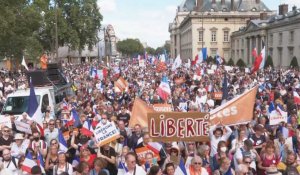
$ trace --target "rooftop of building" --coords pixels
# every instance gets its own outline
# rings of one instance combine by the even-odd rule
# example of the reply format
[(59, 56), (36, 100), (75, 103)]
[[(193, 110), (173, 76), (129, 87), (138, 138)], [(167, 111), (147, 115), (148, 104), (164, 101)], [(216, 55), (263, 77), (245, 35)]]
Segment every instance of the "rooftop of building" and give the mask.
[[(199, 11), (212, 11), (210, 10), (217, 11), (271, 11), (264, 3), (262, 0), (225, 0), (225, 4), (222, 5), (221, 0), (215, 0), (216, 3), (214, 4), (213, 5), (212, 0), (203, 0), (203, 5), (198, 9), (202, 9)], [(178, 7), (178, 11), (192, 11), (196, 9), (196, 1), (198, 0), (186, 0)], [(231, 1), (233, 1), (233, 5), (231, 5)]]

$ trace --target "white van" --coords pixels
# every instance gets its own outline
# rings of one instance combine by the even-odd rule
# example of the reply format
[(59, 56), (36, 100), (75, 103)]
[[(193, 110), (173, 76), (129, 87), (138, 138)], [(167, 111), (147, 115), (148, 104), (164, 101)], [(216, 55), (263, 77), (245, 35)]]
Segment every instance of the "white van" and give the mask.
[[(39, 87), (35, 87), (35, 93), (38, 103), (38, 109), (36, 110), (40, 110), (42, 114), (46, 111), (47, 107), (47, 106), (51, 106), (51, 110), (54, 110), (55, 114), (59, 112), (61, 104), (64, 98), (68, 96), (72, 96), (74, 94), (71, 89), (69, 84), (59, 88), (53, 88), (53, 86)], [(1, 114), (1, 116), (5, 115), (6, 114), (13, 115), (17, 118), (22, 115), (23, 112), (27, 112), (29, 103), (30, 88), (19, 90), (18, 90), (8, 95), (7, 98), (6, 102), (3, 107)]]

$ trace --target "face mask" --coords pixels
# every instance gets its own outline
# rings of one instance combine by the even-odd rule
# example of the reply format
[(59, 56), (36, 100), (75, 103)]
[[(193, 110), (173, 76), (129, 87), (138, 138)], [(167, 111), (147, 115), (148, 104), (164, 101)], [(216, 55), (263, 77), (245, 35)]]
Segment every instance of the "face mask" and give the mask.
[(219, 149), (223, 152), (226, 152), (227, 151), (227, 147), (222, 147)]

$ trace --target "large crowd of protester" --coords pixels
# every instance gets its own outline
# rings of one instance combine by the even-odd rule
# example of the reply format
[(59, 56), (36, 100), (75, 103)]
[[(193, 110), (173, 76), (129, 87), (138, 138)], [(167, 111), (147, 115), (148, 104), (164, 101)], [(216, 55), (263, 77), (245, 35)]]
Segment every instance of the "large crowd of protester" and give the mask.
[[(161, 175), (176, 175), (182, 173), (192, 175), (261, 175), (274, 174), (293, 175), (300, 174), (300, 135), (298, 103), (294, 98), (300, 89), (298, 69), (284, 69), (266, 68), (253, 73), (248, 69), (203, 63), (199, 65), (182, 65), (173, 71), (171, 64), (161, 65), (146, 60), (145, 66), (139, 66), (139, 61), (131, 60), (105, 66), (97, 62), (80, 64), (63, 64), (63, 71), (68, 82), (72, 83), (74, 95), (65, 97), (59, 115), (49, 106), (43, 116), (43, 132), (41, 132), (29, 115), (25, 112), (17, 119), (12, 115), (2, 116), (11, 118), (11, 127), (3, 124), (1, 128), (0, 139), (0, 174), (11, 175), (33, 174), (62, 175)], [(217, 107), (241, 94), (255, 85), (259, 85), (254, 106), (248, 106), (249, 110), (253, 110), (253, 120), (248, 123), (230, 126), (226, 126), (221, 122), (216, 125), (210, 126), (209, 137), (210, 142), (160, 142), (161, 148), (156, 155), (150, 150), (143, 159), (135, 154), (138, 148), (146, 147), (151, 140), (148, 130), (140, 125), (128, 126), (132, 116), (133, 101), (138, 97), (149, 105), (166, 103), (172, 106), (173, 111), (182, 112), (209, 112)], [(114, 122), (120, 133), (119, 138), (99, 147), (93, 135), (86, 135), (82, 131), (85, 121), (90, 121), (93, 130), (101, 123)], [(0, 103), (2, 107), (8, 94), (18, 89), (29, 87), (25, 73), (20, 71), (15, 73), (1, 73), (0, 82)], [(271, 104), (279, 107), (288, 114), (287, 121), (272, 125), (268, 122), (270, 114), (269, 108)], [(167, 79), (171, 89), (171, 94), (165, 99), (161, 97), (157, 90), (163, 77)], [(222, 91), (225, 73), (227, 77), (228, 94), (227, 99), (215, 99), (213, 93)], [(32, 134), (24, 133), (16, 129), (15, 119), (31, 125)], [(123, 91), (116, 91), (114, 83), (119, 77), (123, 77), (128, 83), (128, 88)], [(28, 171), (25, 165), (30, 152), (32, 162), (38, 163)], [(67, 122), (72, 116), (72, 111), (76, 111), (79, 117), (79, 122)], [(62, 132), (67, 145), (67, 150), (62, 149), (59, 136)], [(100, 75), (93, 75), (93, 69), (100, 70), (106, 70)]]

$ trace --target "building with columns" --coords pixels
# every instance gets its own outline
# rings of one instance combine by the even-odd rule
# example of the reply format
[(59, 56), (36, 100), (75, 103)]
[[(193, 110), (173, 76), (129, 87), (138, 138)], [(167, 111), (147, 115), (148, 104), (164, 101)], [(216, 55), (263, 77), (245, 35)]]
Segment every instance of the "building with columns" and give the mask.
[(235, 63), (241, 58), (248, 66), (252, 65), (255, 59), (252, 55), (252, 51), (255, 47), (258, 53), (260, 53), (263, 47), (264, 42), (266, 49), (266, 57), (271, 55), (273, 62), (274, 66), (285, 66), (283, 67), (289, 66), (291, 61), (294, 56), (300, 61), (300, 40), (297, 38), (300, 38), (300, 9), (293, 7), (292, 11), (288, 12), (288, 5), (284, 4), (279, 6), (279, 14), (268, 18), (263, 14), (259, 20), (251, 20), (246, 27), (242, 28), (238, 31), (232, 33), (231, 40), (231, 54), (233, 59)]
[(227, 60), (231, 57), (231, 36), (232, 32), (237, 31), (242, 27), (245, 27), (248, 21), (254, 19), (259, 19), (262, 12), (268, 16), (276, 14), (268, 8), (263, 2), (262, 0), (185, 0), (185, 2), (178, 7), (176, 15), (173, 22), (169, 26), (171, 45), (170, 49), (171, 51), (171, 57), (174, 58), (180, 53), (182, 59), (193, 59), (198, 54), (200, 49), (206, 47), (208, 56), (214, 56), (218, 53)]

